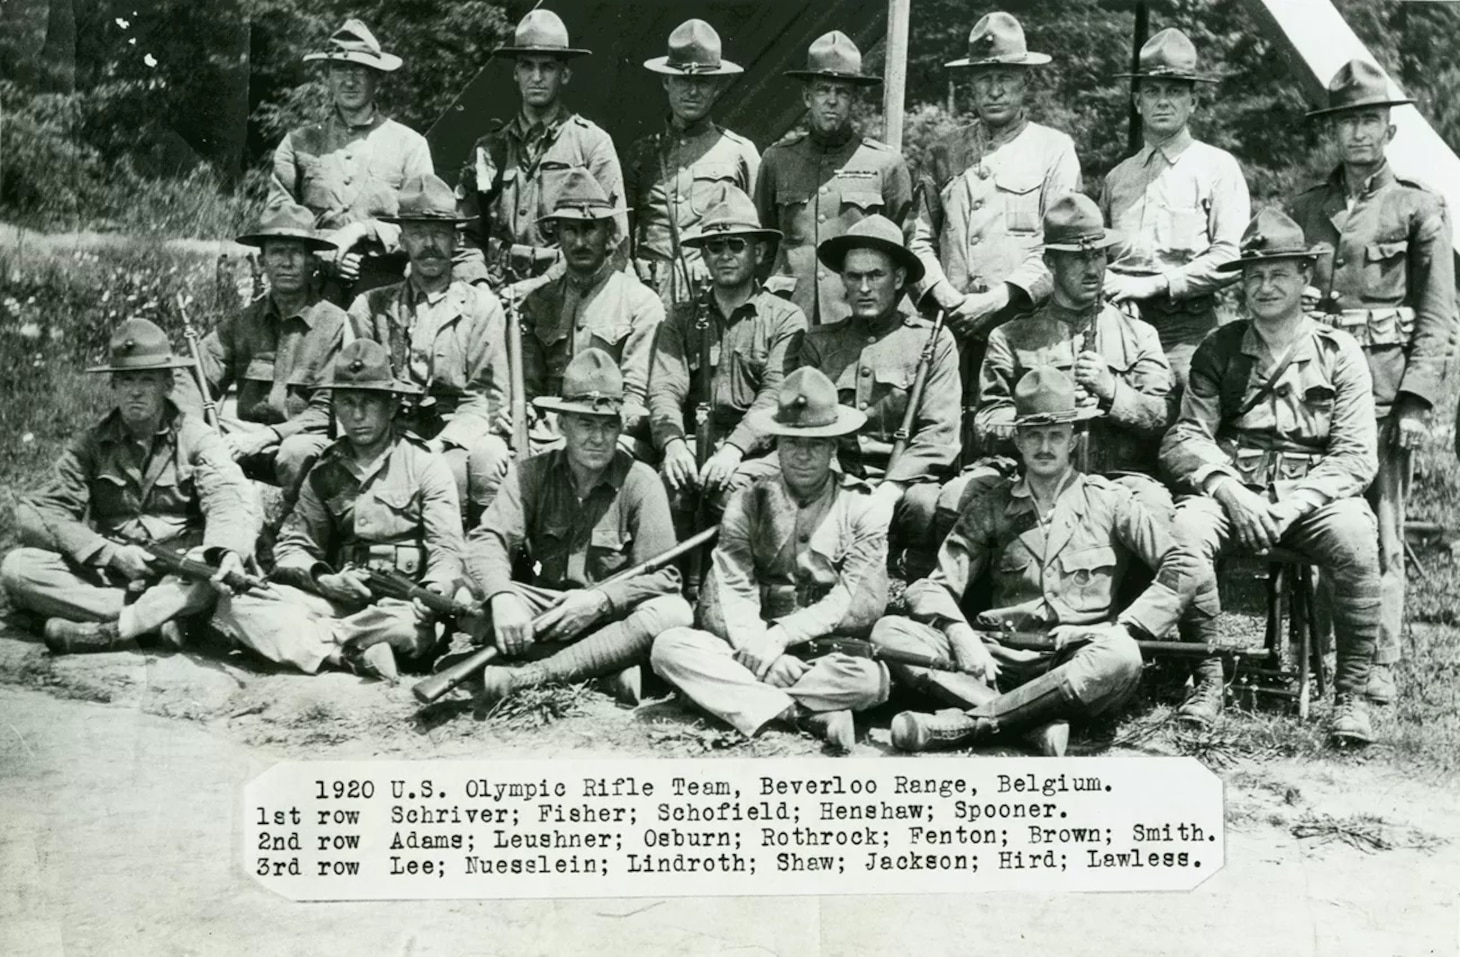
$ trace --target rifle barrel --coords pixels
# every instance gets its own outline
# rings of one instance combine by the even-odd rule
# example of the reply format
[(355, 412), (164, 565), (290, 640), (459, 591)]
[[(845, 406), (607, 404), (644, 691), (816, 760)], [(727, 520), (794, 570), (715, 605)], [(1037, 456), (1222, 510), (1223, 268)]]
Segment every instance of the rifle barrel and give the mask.
[(895, 433), (894, 442), (888, 458), (888, 470), (904, 454), (909, 443), (918, 410), (925, 392), (936, 350), (937, 341), (945, 324), (946, 312), (939, 308), (933, 327), (921, 353), (913, 384), (908, 394), (907, 405), (899, 427)]

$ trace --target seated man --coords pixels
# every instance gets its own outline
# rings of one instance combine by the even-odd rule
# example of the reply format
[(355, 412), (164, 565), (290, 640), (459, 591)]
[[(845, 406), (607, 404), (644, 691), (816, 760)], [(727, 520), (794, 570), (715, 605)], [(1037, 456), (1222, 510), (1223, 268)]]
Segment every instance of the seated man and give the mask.
[[(604, 351), (616, 362), (623, 376), (626, 400), (620, 413), (623, 434), (631, 441), (640, 440), (643, 455), (648, 455), (647, 391), (654, 340), (665, 315), (661, 299), (630, 272), (617, 271), (609, 258), (617, 243), (615, 217), (623, 211), (610, 201), (596, 180), (583, 169), (569, 171), (551, 214), (542, 220), (563, 253), (566, 273), (531, 292), (521, 305), (523, 370), (526, 399), (557, 396), (565, 369), (574, 357), (590, 347)], [(561, 441), (551, 415), (533, 416), (532, 448), (535, 453)]]
[(213, 401), (220, 401), (231, 385), (237, 385), (237, 421), (226, 421), (224, 441), (245, 472), (292, 491), (329, 441), (329, 403), (325, 390), (317, 388), (340, 346), (346, 313), (323, 298), (314, 279), (314, 250), (334, 250), (334, 244), (315, 233), (312, 214), (302, 206), (290, 203), (266, 208), (255, 231), (238, 238), (239, 243), (261, 248), (263, 269), (269, 280), (269, 293), (247, 305), (240, 315), (226, 317), (199, 343), (203, 374)]
[[(1196, 581), (1192, 596), (1195, 638), (1208, 639), (1220, 610), (1214, 562), (1234, 541), (1258, 554), (1278, 545), (1298, 552), (1320, 567), (1333, 584), (1332, 613), (1337, 652), (1330, 734), (1334, 744), (1367, 744), (1373, 739), (1364, 695), (1380, 623), (1381, 598), (1376, 519), (1361, 494), (1377, 472), (1377, 433), (1370, 371), (1360, 345), (1348, 334), (1313, 321), (1303, 310), (1301, 299), (1321, 247), (1309, 248), (1301, 228), (1285, 214), (1265, 209), (1252, 220), (1242, 238), (1241, 259), (1218, 269), (1242, 272), (1242, 289), (1251, 320), (1230, 323), (1209, 334), (1194, 353), (1180, 417), (1161, 445), (1161, 464), (1182, 485), (1197, 493), (1177, 505), (1175, 528), (1178, 549), (1191, 554)], [(1179, 715), (1194, 724), (1211, 724), (1223, 706), (1223, 673), (1220, 658), (1209, 658), (1198, 667), (1196, 688)]]
[(505, 314), (497, 298), (485, 287), (454, 278), (452, 258), (458, 241), (455, 196), (441, 179), (429, 174), (405, 183), (398, 215), (384, 220), (401, 225), (401, 242), (411, 261), (406, 281), (365, 292), (350, 307), (351, 328), (345, 338), (370, 338), (386, 347), (395, 376), (416, 386), (425, 397), (411, 405), (402, 424), (424, 439), (431, 450), (443, 454), (455, 480), (464, 512), (469, 520), (489, 505), (505, 472), (509, 453), (504, 437), (511, 434)]
[(806, 661), (804, 643), (823, 637), (864, 637), (886, 605), (888, 585), (886, 566), (887, 512), (866, 483), (831, 469), (839, 438), (854, 432), (866, 421), (861, 412), (838, 404), (835, 385), (818, 370), (803, 367), (786, 378), (778, 390), (776, 408), (756, 413), (755, 428), (777, 439), (779, 470), (734, 494), (727, 505), (699, 607), (699, 628), (677, 628), (659, 635), (652, 650), (653, 669), (697, 705), (752, 738), (776, 719), (807, 730), (846, 751), (856, 740), (851, 711), (874, 707), (887, 699), (890, 678), (879, 662), (836, 652)]
[(122, 322), (110, 339), (110, 363), (86, 371), (109, 374), (117, 408), (73, 442), (57, 462), (53, 479), (42, 491), (20, 498), (15, 518), (20, 546), (5, 556), (0, 577), (14, 607), (49, 617), (43, 632), (53, 654), (133, 649), (138, 638), (159, 630), (168, 644), (182, 644), (176, 620), (208, 611), (215, 597), (209, 584), (156, 575), (148, 551), (124, 539), (164, 544), (183, 549), (202, 545), (219, 568), (216, 583), (245, 571), (240, 555), (252, 555), (262, 512), (255, 494), (219, 436), (198, 418), (183, 414), (170, 398), (175, 370), (192, 364), (173, 355), (165, 332), (145, 319)]
[[(499, 496), (473, 531), (468, 546), (468, 569), (473, 585), (486, 599), (482, 618), (467, 625), (474, 635), (490, 636), (498, 649), (518, 666), (490, 665), (484, 669), (481, 705), (489, 708), (514, 691), (544, 683), (577, 681), (601, 676), (622, 676), (620, 685), (637, 704), (640, 666), (656, 634), (692, 622), (692, 611), (680, 594), (679, 573), (672, 567), (600, 586), (607, 577), (671, 550), (676, 545), (666, 493), (652, 470), (618, 447), (626, 394), (623, 377), (608, 353), (587, 347), (569, 363), (562, 376), (561, 397), (535, 398), (537, 408), (557, 414), (564, 446), (526, 459), (510, 469)], [(513, 580), (513, 566), (525, 554), (539, 567), (531, 582)]]
[[(1182, 609), (1183, 585), (1169, 557), (1171, 543), (1165, 526), (1123, 485), (1078, 471), (1070, 460), (1077, 442), (1076, 424), (1100, 415), (1098, 408), (1077, 408), (1075, 382), (1058, 369), (1039, 367), (1025, 374), (1013, 391), (1015, 439), (1025, 469), (1022, 477), (1004, 479), (973, 499), (940, 549), (937, 571), (907, 588), (908, 617), (887, 616), (876, 624), (871, 641), (887, 649), (951, 657), (967, 674), (940, 672), (899, 664), (892, 666), (894, 678), (957, 707), (934, 714), (904, 712), (892, 720), (892, 744), (905, 752), (979, 744), (1000, 733), (1032, 732), (1034, 746), (1044, 754), (1064, 754), (1071, 719), (1089, 718), (1118, 706), (1136, 689), (1143, 664), (1134, 636), (1156, 638), (1173, 628)], [(1156, 572), (1156, 579), (1123, 611), (1113, 603), (1132, 556)], [(1018, 650), (1001, 645), (998, 632), (1003, 628), (1052, 631), (1053, 651)], [(991, 607), (968, 618), (975, 585), (986, 572), (991, 586)]]
[(384, 346), (361, 339), (341, 349), (327, 384), (342, 436), (328, 447), (303, 481), (297, 504), (286, 518), (276, 545), (273, 594), (237, 596), (220, 602), (213, 623), (227, 635), (271, 661), (314, 675), (326, 664), (393, 680), (397, 674), (397, 650), (417, 665), (426, 664), (437, 645), (436, 629), (424, 606), (388, 597), (375, 599), (367, 583), (370, 568), (395, 571), (430, 591), (450, 595), (460, 576), (463, 544), (456, 488), (447, 466), (419, 439), (393, 422), (402, 397), (419, 393), (415, 386), (394, 380)]

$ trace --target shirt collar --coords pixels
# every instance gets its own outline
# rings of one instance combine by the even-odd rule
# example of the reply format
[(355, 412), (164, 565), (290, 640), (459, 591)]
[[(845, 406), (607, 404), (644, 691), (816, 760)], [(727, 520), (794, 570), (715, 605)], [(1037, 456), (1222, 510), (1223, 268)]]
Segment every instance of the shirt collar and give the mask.
[(667, 135), (671, 138), (695, 138), (708, 134), (718, 132), (718, 128), (708, 114), (699, 120), (683, 128), (678, 127), (674, 122), (672, 115), (666, 119), (665, 126)]
[(413, 304), (418, 304), (422, 302), (430, 306), (436, 306), (442, 303), (454, 289), (456, 284), (455, 279), (443, 290), (429, 293), (420, 288), (414, 276), (407, 278), (406, 287), (408, 301)]
[(1174, 165), (1194, 141), (1189, 128), (1184, 128), (1168, 139), (1158, 144), (1147, 142), (1142, 151), (1142, 163), (1149, 163), (1151, 159), (1156, 153), (1160, 153), (1168, 164)]
[(523, 113), (519, 111), (513, 121), (513, 128), (519, 137), (524, 138), (550, 130), (560, 125), (568, 117), (568, 112), (563, 103), (559, 102), (555, 105), (552, 113), (540, 122), (536, 123), (529, 122)]
[(1061, 322), (1074, 328), (1086, 329), (1093, 325), (1098, 318), (1103, 306), (1099, 300), (1083, 311), (1076, 311), (1057, 303), (1051, 297), (1043, 308), (1044, 315)]
[[(130, 434), (125, 428), (119, 409), (113, 409), (103, 421), (101, 427), (101, 441), (111, 443), (124, 443), (132, 441)], [(163, 413), (157, 430), (153, 438), (170, 435), (176, 431), (181, 413), (178, 407), (170, 397), (164, 400)]]
[(883, 335), (905, 324), (914, 313), (909, 297), (900, 296), (889, 315), (873, 320), (852, 316), (851, 328), (860, 335)]
[(991, 150), (999, 148), (1015, 140), (1029, 125), (1028, 115), (1022, 112), (1019, 117), (996, 133), (989, 131), (986, 124), (982, 124), (988, 138), (988, 149)]
[(603, 264), (593, 273), (586, 277), (581, 276), (572, 270), (565, 270), (565, 279), (576, 289), (581, 293), (585, 293), (597, 287), (607, 280), (616, 269), (611, 256), (606, 258)]
[[(630, 468), (634, 460), (620, 448), (615, 454), (609, 464), (600, 474), (593, 490), (602, 487), (606, 487), (616, 494), (623, 486)], [(560, 479), (569, 489), (573, 489), (573, 476), (568, 462), (566, 449), (558, 448), (547, 453), (553, 457), (549, 471)]]
[[(1377, 170), (1362, 185), (1362, 189), (1355, 195), (1367, 195), (1378, 189), (1391, 183), (1395, 178), (1392, 168), (1386, 159)], [(1330, 177), (1330, 181), (1342, 195), (1348, 195), (1348, 185), (1346, 179), (1344, 167), (1340, 164)]]
[(854, 126), (849, 124), (842, 129), (829, 134), (820, 134), (813, 128), (808, 127), (808, 141), (818, 148), (828, 152), (841, 149), (857, 138), (858, 134)]
[(369, 117), (364, 123), (350, 123), (336, 106), (334, 110), (334, 117), (341, 125), (350, 130), (362, 130), (371, 129), (383, 123), (385, 118), (378, 106), (372, 103)]
[[(1005, 511), (1010, 514), (1035, 511), (1036, 507), (1033, 495), (1028, 485), (1026, 476), (1022, 472), (1010, 488), (1010, 500)], [(1079, 471), (1071, 468), (1054, 499), (1056, 505), (1073, 489), (1082, 484), (1083, 476)]]
[[(1296, 345), (1291, 362), (1302, 362), (1312, 357), (1312, 347), (1313, 321), (1305, 314), (1300, 317), (1300, 321), (1296, 335)], [(1250, 320), (1243, 334), (1241, 345), (1242, 354), (1258, 359), (1264, 354), (1265, 348), (1256, 330), (1256, 320)]]
[(298, 319), (311, 329), (315, 321), (313, 302), (307, 297), (303, 300), (303, 304), (299, 309), (287, 316), (283, 315), (274, 296), (270, 293), (267, 298), (266, 314), (271, 318), (278, 320), (282, 322), (289, 319)]

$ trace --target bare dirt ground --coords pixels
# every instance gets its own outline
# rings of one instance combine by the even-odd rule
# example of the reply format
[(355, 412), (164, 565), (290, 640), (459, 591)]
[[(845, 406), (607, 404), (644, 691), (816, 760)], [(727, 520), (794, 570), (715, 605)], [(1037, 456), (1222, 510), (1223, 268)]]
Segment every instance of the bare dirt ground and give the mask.
[[(237, 655), (134, 653), (55, 658), (11, 627), (0, 633), (0, 805), (9, 825), (0, 834), (0, 954), (559, 954), (574, 953), (810, 955), (1028, 953), (1031, 944), (1058, 952), (1148, 954), (1434, 955), (1456, 953), (1460, 878), (1460, 795), (1450, 782), (1375, 760), (1224, 762), (1228, 814), (1227, 867), (1190, 895), (944, 895), (922, 897), (515, 902), (508, 901), (293, 904), (261, 888), (241, 868), (237, 822), (240, 786), (277, 759), (365, 757), (457, 758), (645, 755), (813, 756), (814, 741), (776, 733), (748, 746), (664, 701), (629, 710), (590, 690), (571, 699), (576, 712), (537, 729), (530, 711), (507, 722), (475, 720), (465, 700), (418, 713), (408, 690), (337, 674), (312, 677), (266, 673)], [(1345, 828), (1318, 827), (1319, 837), (1298, 837), (1317, 822), (1363, 822), (1381, 846), (1355, 846), (1333, 836)], [(879, 733), (858, 750), (883, 752), (886, 739)]]

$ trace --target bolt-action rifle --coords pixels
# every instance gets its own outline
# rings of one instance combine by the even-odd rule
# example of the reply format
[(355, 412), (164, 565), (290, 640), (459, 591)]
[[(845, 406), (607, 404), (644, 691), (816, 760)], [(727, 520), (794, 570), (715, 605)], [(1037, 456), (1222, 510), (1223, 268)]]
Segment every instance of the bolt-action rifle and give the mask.
[[(695, 452), (696, 474), (701, 476), (705, 464), (713, 453), (712, 403), (713, 399), (713, 369), (711, 363), (710, 324), (709, 314), (711, 293), (708, 289), (698, 300), (697, 315), (695, 326), (699, 336), (698, 353), (700, 394), (695, 413)], [(690, 553), (686, 578), (686, 590), (691, 601), (696, 599), (704, 577), (704, 551), (696, 549)], [(699, 490), (693, 521), (696, 531), (705, 528), (709, 521), (711, 492), (702, 485)]]
[(222, 432), (217, 407), (212, 397), (202, 363), (198, 333), (188, 314), (183, 294), (179, 293), (176, 300), (183, 326), (184, 336), (187, 341), (192, 361), (193, 374), (201, 398), (204, 420), (209, 427), (218, 432)]
[[(190, 558), (181, 552), (158, 543), (136, 539), (120, 533), (106, 536), (114, 543), (142, 548), (151, 556), (152, 563), (165, 572), (192, 581), (208, 581), (218, 574), (219, 566), (208, 561)], [(272, 587), (264, 579), (245, 573), (235, 572), (225, 577), (224, 583), (236, 591), (243, 593), (252, 592), (274, 594)]]
[(932, 330), (923, 348), (912, 386), (908, 394), (908, 403), (899, 427), (894, 433), (894, 441), (888, 460), (888, 471), (906, 451), (927, 384), (934, 359), (937, 342), (945, 325), (946, 311), (939, 309)]

